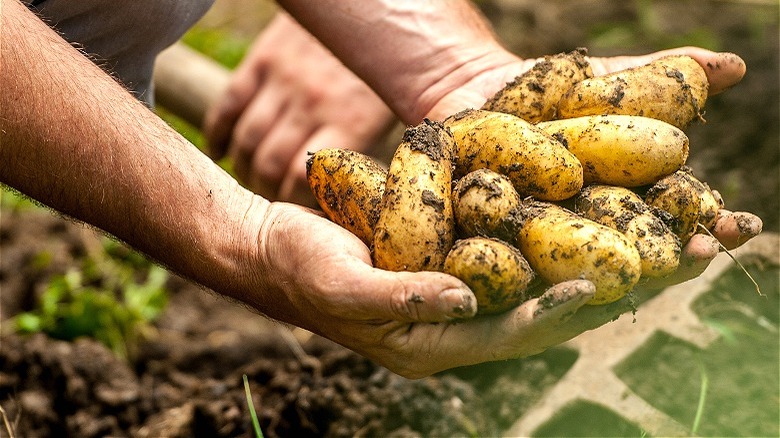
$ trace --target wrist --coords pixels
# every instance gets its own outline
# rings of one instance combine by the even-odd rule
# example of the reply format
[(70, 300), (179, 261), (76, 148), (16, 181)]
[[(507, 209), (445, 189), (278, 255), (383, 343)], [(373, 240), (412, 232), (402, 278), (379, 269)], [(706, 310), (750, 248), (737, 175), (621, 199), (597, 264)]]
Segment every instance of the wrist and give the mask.
[(511, 56), (501, 47), (487, 21), (470, 1), (438, 0), (414, 1), (384, 0), (371, 1), (320, 0), (315, 4), (300, 0), (280, 0), (280, 4), (312, 33), (316, 36), (348, 67), (370, 85), (405, 122), (413, 124), (419, 122), (429, 109), (449, 92), (487, 70), (506, 64)]
[[(193, 240), (203, 242), (203, 245), (194, 245), (201, 250), (192, 253), (191, 269), (193, 280), (219, 293), (254, 306), (255, 294), (266, 292), (263, 288), (258, 287), (263, 281), (264, 264), (260, 263), (261, 258), (261, 250), (258, 240), (262, 226), (268, 215), (270, 202), (236, 184), (234, 188), (220, 197), (217, 193), (209, 193), (215, 200), (210, 211), (206, 210), (197, 222), (197, 237)], [(224, 200), (218, 203), (218, 199)]]

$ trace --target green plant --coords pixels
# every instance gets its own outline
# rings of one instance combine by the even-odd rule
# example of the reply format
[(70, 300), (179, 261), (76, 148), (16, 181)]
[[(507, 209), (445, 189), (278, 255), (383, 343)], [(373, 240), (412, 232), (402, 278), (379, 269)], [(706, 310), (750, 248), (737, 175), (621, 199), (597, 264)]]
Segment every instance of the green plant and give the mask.
[(696, 412), (691, 430), (691, 436), (697, 436), (705, 406), (709, 384), (709, 377), (700, 354), (698, 357), (698, 361), (700, 373), (700, 381), (701, 379), (699, 398)]
[[(153, 329), (151, 322), (158, 318), (167, 303), (165, 285), (169, 274), (162, 268), (151, 264), (136, 253), (126, 250), (125, 257), (111, 256), (112, 246), (117, 244), (107, 239), (102, 248), (94, 249), (84, 260), (80, 269), (74, 268), (54, 277), (45, 288), (35, 309), (17, 315), (14, 319), (16, 330), (23, 333), (43, 332), (57, 339), (70, 340), (83, 336), (95, 338), (107, 346), (120, 357), (127, 359), (133, 358), (139, 340)], [(145, 270), (146, 276), (138, 275)]]
[(243, 375), (243, 380), (246, 397), (249, 410), (252, 421), (254, 433), (256, 438), (263, 438), (263, 434), (261, 430), (252, 399), (251, 392), (249, 386), (248, 379), (246, 374)]

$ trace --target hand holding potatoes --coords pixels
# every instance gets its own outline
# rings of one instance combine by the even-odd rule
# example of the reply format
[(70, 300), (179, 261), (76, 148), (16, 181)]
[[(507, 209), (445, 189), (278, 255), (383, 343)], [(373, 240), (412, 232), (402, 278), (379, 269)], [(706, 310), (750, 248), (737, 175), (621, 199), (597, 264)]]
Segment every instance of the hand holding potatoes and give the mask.
[[(521, 123), (505, 115), (484, 109), (460, 114), (454, 107), (451, 116), (464, 122), (460, 127), (447, 122), (452, 127), (452, 175), (447, 175), (446, 167), (428, 164), (408, 173), (391, 168), (385, 184), (404, 182), (405, 196), (415, 202), (392, 204), (379, 187), (370, 199), (383, 198), (381, 210), (393, 205), (407, 205), (407, 213), (394, 216), (405, 220), (395, 229), (411, 228), (444, 217), (440, 231), (430, 233), (430, 241), (449, 242), (449, 232), (456, 233), (450, 251), (444, 252), (448, 245), (435, 244), (423, 255), (438, 260), (444, 255), (445, 264), (425, 267), (449, 273), (465, 282), (475, 294), (477, 318), (471, 319), (472, 312), (464, 312), (458, 324), (413, 324), (390, 318), (380, 324), (388, 330), (378, 345), (365, 345), (355, 349), (405, 375), (416, 376), (460, 365), (534, 354), (606, 322), (634, 306), (623, 294), (630, 293), (640, 301), (646, 296), (641, 292), (698, 275), (719, 250), (707, 234), (695, 233), (685, 247), (663, 219), (662, 207), (651, 206), (646, 198), (650, 186), (684, 165), (688, 149), (687, 139), (678, 128), (664, 122), (657, 131), (665, 134), (653, 136), (654, 129), (637, 129), (650, 122), (637, 115), (591, 116), (579, 131), (560, 128), (548, 132), (530, 122)], [(589, 187), (543, 203), (525, 199), (536, 186), (550, 183), (527, 176), (512, 182), (511, 173), (523, 165), (543, 160), (504, 160), (496, 151), (484, 150), (490, 143), (504, 147), (500, 135), (490, 132), (471, 135), (478, 127), (493, 129), (516, 126), (562, 145), (591, 130), (608, 131), (611, 123), (627, 129), (615, 129), (605, 137), (625, 138), (599, 147), (622, 155), (610, 167), (614, 167), (635, 157), (647, 160), (652, 170), (640, 165), (628, 180), (603, 180), (593, 177), (587, 181), (631, 192), (588, 193)], [(760, 221), (744, 221), (755, 216), (720, 211), (709, 231), (731, 243), (743, 241), (760, 232)], [(585, 174), (596, 169), (603, 157), (588, 158), (587, 143), (582, 143), (586, 152), (582, 159), (568, 150), (583, 168), (583, 180), (573, 185), (585, 185)], [(426, 310), (430, 299), (412, 294), (402, 307), (417, 306)], [(644, 242), (651, 226), (663, 237), (660, 249)], [(439, 217), (428, 213), (446, 209), (446, 201), (451, 203), (454, 227), (450, 226), (449, 213)], [(404, 352), (391, 359), (381, 351), (390, 344)], [(470, 137), (490, 138), (481, 147), (469, 145)], [(635, 130), (648, 136), (640, 140), (620, 136)], [(494, 299), (510, 301), (509, 310), (494, 307)], [(438, 273), (403, 271), (389, 275), (425, 275)], [(410, 151), (423, 148), (404, 146), (403, 159), (408, 162)], [(402, 363), (413, 359), (415, 370), (406, 369)], [(591, 210), (592, 218), (582, 217), (586, 210)], [(659, 259), (649, 260), (647, 254), (657, 254)], [(653, 147), (636, 147), (640, 141)], [(371, 248), (375, 250), (377, 230)], [(449, 189), (450, 200), (443, 199)]]

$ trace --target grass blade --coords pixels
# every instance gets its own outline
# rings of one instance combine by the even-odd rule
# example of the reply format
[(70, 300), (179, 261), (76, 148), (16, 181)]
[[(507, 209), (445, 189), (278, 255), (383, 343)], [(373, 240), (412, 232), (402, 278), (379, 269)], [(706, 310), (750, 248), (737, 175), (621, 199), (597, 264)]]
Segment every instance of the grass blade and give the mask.
[(699, 365), (700, 369), (701, 381), (700, 391), (698, 404), (691, 432), (692, 437), (696, 435), (702, 418), (708, 389), (708, 376), (704, 365), (700, 357), (699, 359)]
[(247, 376), (248, 375), (244, 374), (243, 379), (247, 402), (256, 438), (263, 438), (262, 430), (261, 430), (254, 406), (252, 399)]

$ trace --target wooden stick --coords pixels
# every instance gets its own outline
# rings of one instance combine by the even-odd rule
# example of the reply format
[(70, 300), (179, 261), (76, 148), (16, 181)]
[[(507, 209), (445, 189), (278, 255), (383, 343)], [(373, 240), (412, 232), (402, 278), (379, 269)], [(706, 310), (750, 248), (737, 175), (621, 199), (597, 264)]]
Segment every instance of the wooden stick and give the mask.
[(214, 104), (227, 87), (230, 79), (231, 72), (211, 59), (187, 47), (181, 43), (177, 43), (164, 51), (159, 55), (155, 66), (154, 75), (155, 98), (156, 104), (164, 108), (195, 126), (201, 128), (207, 109)]

